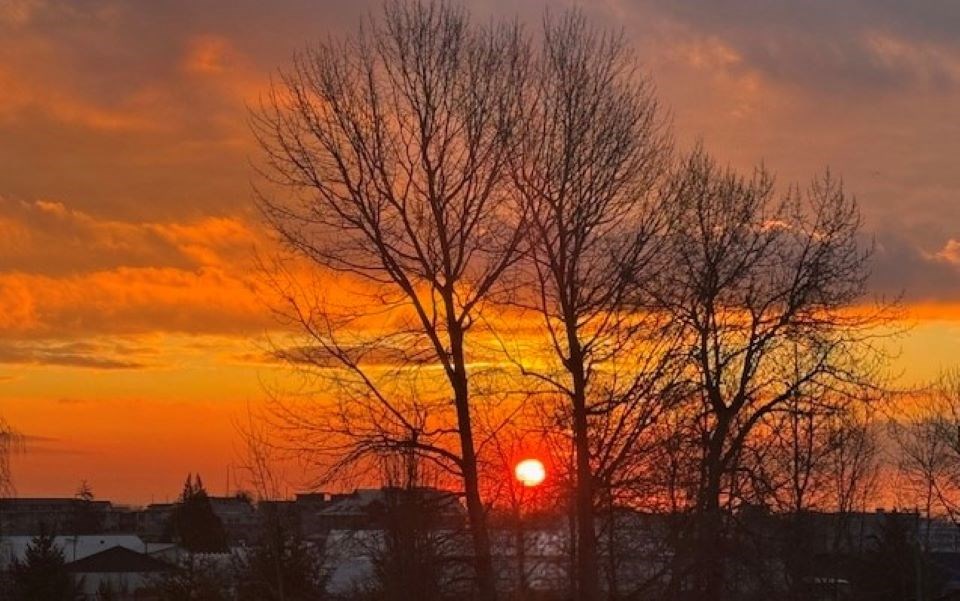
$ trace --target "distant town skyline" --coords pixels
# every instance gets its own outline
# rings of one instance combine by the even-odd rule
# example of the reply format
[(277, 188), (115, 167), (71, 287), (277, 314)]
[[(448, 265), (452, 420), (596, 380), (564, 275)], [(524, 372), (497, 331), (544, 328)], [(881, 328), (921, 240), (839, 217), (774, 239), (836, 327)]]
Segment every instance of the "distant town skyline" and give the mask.
[[(246, 107), (255, 105), (278, 67), (288, 65), (292, 53), (322, 37), (351, 30), (377, 2), (280, 1), (130, 3), (117, 0), (11, 0), (0, 4), (0, 88), (0, 297), (0, 414), (25, 435), (25, 449), (13, 458), (14, 485), (21, 496), (69, 496), (86, 479), (99, 497), (134, 504), (175, 499), (186, 473), (199, 472), (216, 495), (241, 474), (238, 425), (288, 373), (270, 354), (268, 339), (284, 335), (267, 309), (254, 265), (256, 252), (269, 252), (270, 243), (253, 205), (251, 162), (258, 152), (248, 127)], [(871, 290), (889, 298), (904, 293), (906, 334), (891, 344), (902, 349), (890, 368), (908, 383), (924, 382), (957, 362), (960, 334), (960, 130), (960, 4), (854, 0), (795, 4), (745, 0), (726, 3), (611, 0), (578, 4), (598, 25), (622, 27), (650, 74), (684, 149), (699, 140), (721, 160), (744, 170), (761, 161), (777, 173), (781, 189), (829, 166), (859, 200), (867, 234), (876, 243)], [(544, 10), (566, 8), (570, 2), (484, 0), (465, 4), (478, 17), (516, 15), (535, 29)]]

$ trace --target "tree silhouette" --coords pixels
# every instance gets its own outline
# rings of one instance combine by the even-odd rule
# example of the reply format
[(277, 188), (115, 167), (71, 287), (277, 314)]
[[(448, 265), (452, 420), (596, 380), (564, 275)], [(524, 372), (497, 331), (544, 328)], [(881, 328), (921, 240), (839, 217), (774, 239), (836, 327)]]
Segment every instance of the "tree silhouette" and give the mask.
[(533, 311), (542, 322), (548, 348), (541, 356), (516, 359), (530, 389), (541, 388), (563, 400), (558, 409), (574, 450), (578, 599), (596, 599), (600, 595), (594, 511), (599, 487), (612, 485), (641, 447), (640, 434), (669, 403), (669, 394), (657, 394), (670, 355), (658, 349), (656, 313), (637, 311), (639, 284), (659, 268), (658, 240), (669, 215), (657, 192), (671, 149), (649, 82), (637, 77), (633, 60), (623, 36), (591, 29), (582, 15), (573, 11), (558, 19), (545, 18), (543, 45), (533, 65), (526, 92), (522, 143), (511, 164), (515, 188), (524, 204), (528, 227), (527, 251), (521, 263), (528, 286), (517, 287), (512, 303)]
[(188, 474), (180, 499), (171, 516), (171, 528), (176, 541), (186, 549), (193, 552), (208, 553), (223, 552), (227, 550), (227, 538), (221, 519), (215, 514), (199, 474), (194, 477)]
[(95, 496), (92, 489), (86, 480), (82, 480), (75, 495), (75, 500), (72, 519), (72, 533), (76, 535), (98, 533), (102, 528), (103, 516), (96, 508), (93, 503)]
[[(267, 269), (281, 320), (304, 334), (302, 341), (273, 349), (304, 375), (304, 389), (273, 404), (289, 446), (323, 467), (322, 478), (363, 475), (377, 458), (410, 452), (460, 481), (469, 520), (480, 601), (496, 597), (481, 466), (492, 480), (504, 474), (488, 461), (499, 432), (528, 425), (501, 420), (494, 398), (523, 399), (513, 417), (541, 416), (551, 449), (565, 447), (570, 472), (558, 476), (575, 490), (572, 556), (578, 564), (573, 588), (583, 601), (600, 597), (595, 506), (605, 503), (613, 542), (617, 504), (670, 509), (668, 571), (672, 571), (674, 592), (721, 601), (731, 593), (726, 564), (736, 560), (727, 544), (736, 512), (753, 503), (796, 511), (830, 501), (847, 512), (865, 495), (875, 453), (867, 431), (850, 423), (851, 407), (871, 400), (879, 351), (872, 343), (889, 314), (863, 305), (870, 251), (862, 245), (858, 205), (829, 174), (777, 195), (772, 175), (761, 166), (750, 178), (721, 167), (700, 148), (676, 160), (648, 84), (636, 74), (620, 37), (592, 32), (579, 15), (547, 20), (538, 48), (515, 26), (476, 27), (451, 4), (402, 1), (387, 3), (381, 16), (346, 41), (328, 41), (297, 55), (252, 118), (264, 158), (259, 207), (287, 252)], [(500, 317), (518, 308), (535, 313), (550, 352), (525, 362), (502, 336), (528, 327)], [(525, 377), (518, 389), (483, 376), (502, 371), (504, 349)]]
[(237, 588), (239, 601), (319, 601), (325, 598), (325, 588), (328, 575), (322, 550), (304, 540), (300, 535), (298, 523), (277, 506), (262, 504), (260, 508), (262, 520), (259, 534), (253, 545), (237, 560), (236, 571)]
[(664, 272), (665, 279), (654, 285), (663, 307), (682, 335), (690, 385), (691, 414), (699, 434), (699, 479), (695, 499), (697, 519), (692, 544), (695, 592), (698, 599), (720, 600), (728, 597), (725, 514), (743, 500), (742, 491), (753, 482), (746, 459), (751, 443), (768, 431), (773, 417), (788, 411), (798, 399), (815, 404), (836, 396), (865, 397), (882, 355), (872, 342), (879, 336), (877, 326), (888, 322), (889, 307), (849, 309), (864, 298), (870, 251), (860, 241), (860, 216), (855, 202), (829, 173), (814, 180), (806, 191), (794, 186), (781, 197), (775, 193), (772, 174), (759, 167), (750, 179), (718, 166), (702, 149), (695, 150), (680, 169), (672, 192), (682, 213), (669, 230), (671, 269)]
[[(10, 463), (10, 457), (12, 453), (22, 449), (23, 441), (23, 436), (4, 419), (0, 416), (0, 498), (9, 496), (15, 492)], [(0, 520), (0, 527), (2, 527), (2, 520)]]
[(10, 567), (11, 580), (14, 601), (75, 601), (82, 597), (79, 584), (75, 582), (72, 575), (67, 571), (63, 551), (54, 544), (54, 538), (44, 531), (32, 540), (31, 544), (27, 547), (23, 560), (14, 559)]
[[(292, 356), (301, 366), (312, 364), (336, 383), (345, 417), (337, 426), (321, 425), (317, 444), (355, 443), (341, 452), (341, 461), (412, 444), (460, 476), (470, 521), (478, 587), (483, 601), (496, 597), (485, 506), (480, 491), (477, 449), (468, 342), (492, 289), (517, 258), (522, 236), (521, 220), (507, 190), (508, 162), (519, 112), (517, 80), (523, 76), (526, 61), (525, 42), (517, 26), (472, 26), (464, 11), (445, 3), (387, 2), (381, 18), (344, 43), (324, 42), (299, 55), (254, 117), (254, 128), (266, 156), (265, 178), (290, 194), (262, 195), (261, 207), (275, 232), (296, 255), (332, 273), (347, 274), (375, 290), (365, 306), (355, 300), (342, 307), (305, 288), (304, 280), (280, 278), (275, 287), (287, 304), (280, 313), (308, 334), (307, 349)], [(393, 384), (404, 377), (425, 382), (423, 365), (439, 365), (441, 372), (433, 378), (434, 399), (422, 400), (423, 390), (398, 392)], [(386, 358), (397, 366), (386, 380), (377, 366)], [(453, 417), (439, 422), (428, 414), (452, 409)], [(300, 415), (287, 415), (299, 427), (312, 425)], [(386, 327), (363, 329), (364, 319)], [(333, 363), (341, 368), (335, 375), (327, 368)]]
[(176, 569), (167, 571), (149, 581), (150, 598), (160, 601), (231, 601), (236, 597), (232, 596), (230, 575), (218, 562), (208, 557), (191, 555), (183, 560)]

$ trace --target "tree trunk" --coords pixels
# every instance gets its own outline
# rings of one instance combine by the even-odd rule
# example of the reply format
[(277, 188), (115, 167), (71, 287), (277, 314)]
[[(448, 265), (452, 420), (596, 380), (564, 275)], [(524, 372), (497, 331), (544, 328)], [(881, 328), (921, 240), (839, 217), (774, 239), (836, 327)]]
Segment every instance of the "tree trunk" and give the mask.
[(593, 501), (593, 478), (589, 454), (589, 443), (586, 431), (585, 409), (581, 408), (576, 413), (575, 420), (578, 424), (578, 431), (575, 436), (577, 480), (576, 506), (578, 543), (578, 601), (599, 601), (599, 591), (597, 549)]
[(724, 601), (726, 597), (724, 568), (727, 552), (722, 522), (723, 518), (720, 501), (723, 472), (722, 457), (723, 443), (726, 439), (726, 428), (720, 425), (711, 437), (705, 468), (705, 482), (701, 500), (698, 534), (695, 540), (695, 601)]
[(612, 488), (608, 495), (607, 551), (608, 563), (607, 597), (609, 601), (618, 601), (619, 598), (618, 565), (620, 558), (617, 535), (616, 510)]
[(599, 601), (600, 594), (599, 587), (597, 546), (594, 513), (594, 479), (591, 465), (586, 400), (586, 382), (583, 366), (583, 358), (579, 343), (574, 336), (570, 336), (570, 355), (569, 366), (573, 380), (574, 443), (576, 458), (576, 506), (578, 549), (577, 562), (577, 601)]
[(472, 432), (472, 421), (470, 413), (469, 393), (463, 344), (463, 330), (451, 319), (450, 341), (451, 345), (453, 370), (451, 380), (453, 387), (461, 449), (463, 480), (473, 551), (473, 561), (480, 601), (495, 601), (497, 597), (496, 580), (492, 561), (490, 540), (486, 522), (486, 512), (480, 492), (476, 452)]

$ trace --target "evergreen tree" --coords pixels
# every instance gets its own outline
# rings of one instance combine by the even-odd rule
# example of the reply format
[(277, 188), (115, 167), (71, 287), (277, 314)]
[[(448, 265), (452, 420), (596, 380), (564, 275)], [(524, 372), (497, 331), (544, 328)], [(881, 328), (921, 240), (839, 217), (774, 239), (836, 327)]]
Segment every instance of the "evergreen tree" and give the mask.
[(28, 546), (23, 560), (14, 559), (10, 568), (13, 601), (74, 601), (82, 597), (79, 585), (67, 570), (63, 551), (55, 545), (53, 537), (42, 531)]
[(227, 542), (226, 535), (222, 522), (214, 512), (208, 495), (198, 474), (193, 478), (188, 474), (180, 500), (171, 517), (172, 530), (176, 541), (186, 549), (193, 552), (214, 553), (227, 551)]

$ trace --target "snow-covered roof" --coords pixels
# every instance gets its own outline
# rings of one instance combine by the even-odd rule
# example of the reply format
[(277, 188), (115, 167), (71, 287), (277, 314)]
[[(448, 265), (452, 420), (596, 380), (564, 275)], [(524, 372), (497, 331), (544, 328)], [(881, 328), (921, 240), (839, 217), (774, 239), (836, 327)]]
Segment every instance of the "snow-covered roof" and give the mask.
[[(118, 546), (140, 553), (147, 552), (147, 546), (139, 536), (127, 534), (100, 534), (95, 535), (59, 536), (54, 537), (54, 544), (63, 550), (65, 562), (72, 562)], [(0, 565), (7, 565), (14, 559), (24, 559), (27, 547), (32, 543), (34, 536), (5, 536), (0, 538)]]
[(83, 574), (97, 574), (138, 573), (142, 574), (164, 572), (174, 569), (172, 565), (148, 555), (131, 550), (121, 546), (116, 546), (68, 564), (66, 569), (72, 573)]

